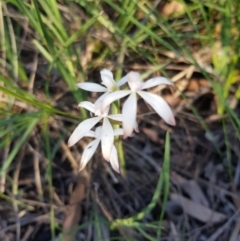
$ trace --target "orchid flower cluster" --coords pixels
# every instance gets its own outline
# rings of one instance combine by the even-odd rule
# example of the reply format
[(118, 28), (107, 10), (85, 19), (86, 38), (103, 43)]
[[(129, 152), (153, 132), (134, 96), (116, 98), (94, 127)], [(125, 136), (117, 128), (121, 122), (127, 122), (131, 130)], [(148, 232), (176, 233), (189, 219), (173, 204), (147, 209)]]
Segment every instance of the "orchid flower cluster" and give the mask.
[[(110, 70), (104, 69), (100, 73), (102, 82), (101, 85), (94, 83), (84, 82), (86, 83), (78, 83), (77, 86), (83, 90), (95, 92), (103, 92), (103, 94), (93, 103), (86, 101), (81, 102), (78, 107), (84, 108), (91, 112), (91, 118), (85, 120), (78, 125), (68, 140), (68, 146), (70, 147), (77, 143), (82, 137), (91, 137), (95, 139), (88, 144), (83, 152), (80, 164), (80, 171), (85, 167), (94, 154), (100, 142), (101, 142), (102, 155), (106, 161), (109, 161), (113, 169), (117, 172), (119, 172), (119, 166), (117, 149), (114, 144), (114, 136), (122, 136), (125, 138), (132, 136), (134, 130), (138, 133), (138, 125), (136, 120), (137, 110), (137, 101), (138, 97), (143, 98), (146, 103), (150, 105), (165, 122), (170, 125), (175, 125), (175, 120), (170, 107), (163, 98), (155, 94), (144, 91), (146, 89), (160, 85), (174, 85), (171, 81), (163, 77), (155, 77), (143, 82), (139, 73), (134, 71), (131, 71), (117, 82), (113, 79), (113, 74)], [(109, 114), (110, 108), (113, 102), (127, 96), (128, 96), (123, 105), (121, 114)], [(122, 128), (113, 129), (112, 123), (117, 121)], [(122, 86), (128, 82), (129, 90), (118, 90)], [(101, 125), (92, 130), (100, 121)]]

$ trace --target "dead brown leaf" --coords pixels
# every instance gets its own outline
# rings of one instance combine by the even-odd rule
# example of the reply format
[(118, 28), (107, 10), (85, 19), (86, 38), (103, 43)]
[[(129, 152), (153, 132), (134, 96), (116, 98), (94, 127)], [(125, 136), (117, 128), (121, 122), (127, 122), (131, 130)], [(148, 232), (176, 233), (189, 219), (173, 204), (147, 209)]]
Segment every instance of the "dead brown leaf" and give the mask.
[(190, 180), (186, 179), (174, 172), (172, 172), (172, 179), (175, 185), (177, 185), (181, 187), (189, 196), (194, 202), (202, 205), (206, 207), (209, 207), (209, 203), (203, 192), (198, 184), (195, 180)]
[(180, 204), (182, 207), (185, 213), (194, 218), (204, 223), (208, 223), (209, 222), (213, 224), (216, 223), (220, 222), (225, 219), (226, 219), (226, 216), (223, 214), (215, 211), (209, 208), (203, 206), (189, 199), (175, 193), (171, 193), (170, 196), (171, 200), (176, 202)]
[(172, 1), (167, 3), (166, 3), (162, 9), (161, 11), (162, 15), (167, 16), (174, 14), (183, 12), (185, 11), (185, 7), (184, 4), (181, 3), (177, 1)]
[[(70, 196), (69, 204), (66, 209), (66, 214), (65, 219), (63, 223), (63, 228), (64, 232), (63, 236), (65, 241), (71, 241), (75, 240), (75, 238), (76, 230), (74, 233), (72, 230), (77, 226), (81, 218), (81, 206), (80, 202), (85, 198), (85, 185), (84, 181), (80, 179)], [(71, 234), (70, 231), (72, 231)]]
[(159, 138), (158, 137), (158, 132), (155, 130), (148, 128), (143, 128), (143, 132), (154, 142), (158, 142)]

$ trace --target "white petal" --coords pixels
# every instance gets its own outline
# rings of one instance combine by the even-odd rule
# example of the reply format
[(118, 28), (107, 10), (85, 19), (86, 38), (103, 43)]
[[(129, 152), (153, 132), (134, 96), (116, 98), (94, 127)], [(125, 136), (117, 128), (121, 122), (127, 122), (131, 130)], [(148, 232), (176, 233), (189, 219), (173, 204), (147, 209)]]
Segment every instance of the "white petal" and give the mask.
[(101, 138), (101, 136), (102, 126), (100, 126), (96, 128), (95, 131), (95, 138), (100, 140)]
[(113, 145), (110, 157), (110, 163), (112, 167), (115, 171), (119, 173), (120, 172), (119, 168), (118, 155), (117, 151), (115, 146)]
[(122, 128), (118, 128), (120, 129), (114, 129), (114, 130), (113, 133), (114, 131), (114, 136), (117, 136), (125, 134), (124, 133)]
[(104, 110), (102, 112), (102, 101), (98, 102), (95, 106), (95, 115), (98, 116), (106, 117), (107, 116), (109, 112), (110, 106), (109, 106)]
[(106, 86), (109, 92), (110, 91), (114, 91), (116, 88), (116, 84), (113, 78), (108, 75), (104, 74), (101, 73), (102, 84)]
[(139, 123), (135, 122), (134, 129), (136, 132), (139, 132), (138, 124)]
[(123, 118), (123, 122), (124, 138), (131, 136), (132, 133), (135, 127), (136, 120), (137, 102), (137, 97), (135, 92), (133, 92), (124, 103), (123, 105), (122, 112)]
[(79, 171), (80, 171), (85, 168), (85, 167), (89, 161), (92, 157), (96, 150), (100, 141), (101, 140), (95, 140), (91, 142), (86, 146), (86, 147), (82, 155), (82, 157), (80, 163)]
[[(102, 111), (102, 102), (107, 95), (109, 95), (109, 92), (107, 92), (105, 93), (98, 98), (94, 104), (95, 104), (95, 115), (100, 116), (103, 114)], [(107, 111), (107, 108), (104, 112), (104, 113), (107, 112), (108, 114), (109, 108)]]
[(164, 121), (170, 125), (175, 125), (175, 120), (171, 109), (165, 100), (161, 97), (157, 95), (150, 93), (142, 91), (138, 91), (137, 93), (156, 111), (160, 117), (162, 117)]
[(118, 87), (119, 87), (125, 84), (127, 81), (128, 80), (127, 75), (123, 77), (116, 83), (117, 88)]
[(85, 120), (78, 125), (70, 137), (68, 141), (68, 146), (70, 147), (74, 145), (77, 142), (83, 137), (84, 137), (86, 133), (88, 133), (91, 128), (103, 118), (101, 117), (95, 117), (93, 118), (92, 118)]
[(133, 91), (137, 91), (142, 89), (143, 81), (142, 83), (141, 77), (139, 73), (134, 71), (132, 71), (128, 73), (127, 78), (128, 83), (131, 90)]
[(78, 107), (82, 107), (88, 110), (93, 113), (95, 112), (95, 105), (93, 103), (86, 101), (81, 102), (79, 103)]
[(95, 103), (95, 105), (104, 100), (104, 98), (110, 93), (108, 92), (107, 92), (103, 94), (95, 101), (94, 105)]
[(90, 137), (95, 138), (96, 137), (95, 132), (90, 130), (91, 131), (89, 131), (83, 136), (86, 137)]
[(117, 100), (126, 96), (132, 92), (129, 90), (120, 90), (122, 91), (118, 91), (111, 93), (105, 97), (102, 103), (101, 111), (104, 112), (105, 109), (113, 102)]
[(122, 122), (123, 118), (123, 115), (121, 114), (111, 114), (113, 115), (108, 115), (108, 119), (109, 118), (113, 120)]
[(105, 117), (103, 123), (101, 134), (101, 139), (102, 153), (105, 160), (109, 161), (110, 159), (111, 150), (113, 145), (114, 139), (113, 129), (112, 126), (109, 121), (107, 117)]
[(77, 86), (78, 87), (85, 90), (93, 92), (106, 92), (107, 90), (108, 89), (98, 84), (94, 83), (78, 83)]
[(152, 78), (147, 81), (143, 84), (142, 89), (145, 89), (153, 87), (159, 85), (172, 85), (172, 86), (174, 85), (171, 81), (164, 77), (154, 77), (156, 78)]
[(107, 75), (113, 79), (113, 74), (110, 70), (106, 69), (102, 69), (100, 72), (100, 74), (104, 74)]

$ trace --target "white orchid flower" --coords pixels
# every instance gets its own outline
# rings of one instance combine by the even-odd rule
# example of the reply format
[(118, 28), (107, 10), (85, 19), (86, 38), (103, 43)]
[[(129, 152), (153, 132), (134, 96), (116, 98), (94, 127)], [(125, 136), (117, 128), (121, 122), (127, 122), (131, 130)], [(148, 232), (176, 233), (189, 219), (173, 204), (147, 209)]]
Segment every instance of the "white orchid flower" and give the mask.
[[(102, 143), (104, 132), (102, 127), (97, 127), (95, 131), (96, 132), (92, 131), (87, 132), (84, 136), (88, 137), (92, 137), (96, 139), (94, 140), (87, 145), (82, 155), (82, 159), (81, 157), (79, 172), (80, 171), (85, 168), (85, 167), (94, 154), (101, 140)], [(109, 150), (108, 148), (110, 147), (106, 145), (102, 145), (102, 153), (110, 152), (110, 159), (108, 160), (106, 159), (108, 162), (109, 160), (112, 167), (115, 171), (119, 173), (119, 167), (118, 156), (116, 148), (113, 144)], [(121, 129), (116, 129), (112, 132), (114, 136), (123, 135), (123, 130)]]
[[(79, 124), (73, 132), (68, 141), (68, 146), (70, 147), (77, 143), (80, 139), (86, 135), (91, 129), (93, 127), (99, 122), (103, 119), (103, 123), (101, 133), (101, 141), (103, 153), (103, 157), (107, 160), (109, 161), (110, 159), (111, 153), (111, 149), (113, 145), (114, 139), (114, 132), (111, 124), (109, 120), (110, 119), (121, 122), (123, 118), (121, 114), (115, 114), (109, 115), (108, 113), (108, 109), (106, 109), (106, 110), (103, 114), (99, 114), (98, 116), (85, 120)], [(78, 107), (82, 107), (90, 111), (91, 112), (95, 112), (95, 105), (90, 102), (86, 101), (82, 101), (78, 106)]]
[(157, 113), (165, 122), (171, 125), (175, 125), (175, 120), (171, 109), (165, 100), (161, 97), (157, 95), (144, 91), (143, 90), (162, 84), (169, 85), (174, 85), (171, 81), (163, 77), (158, 77), (152, 78), (146, 81), (147, 82), (142, 82), (140, 74), (137, 72), (132, 71), (127, 74), (127, 79), (130, 90), (122, 90), (111, 93), (106, 96), (102, 102), (101, 110), (103, 111), (114, 101), (129, 95), (128, 99), (127, 99), (123, 105), (122, 111), (123, 119), (123, 123), (124, 137), (131, 136), (132, 133), (135, 126), (136, 121), (137, 103), (137, 94), (143, 98)]
[[(78, 83), (77, 86), (82, 89), (85, 90), (93, 92), (106, 92), (98, 98), (95, 103), (97, 109), (98, 106), (96, 104), (102, 101), (108, 94), (113, 92), (117, 90), (120, 86), (124, 85), (127, 81), (126, 75), (117, 82), (114, 81), (113, 75), (111, 71), (107, 69), (104, 69), (100, 71), (100, 73), (102, 82), (101, 83), (102, 85), (97, 84), (95, 83), (87, 83), (89, 82), (82, 83)], [(107, 86), (106, 87), (102, 86), (103, 85)], [(98, 109), (94, 111), (96, 112)]]

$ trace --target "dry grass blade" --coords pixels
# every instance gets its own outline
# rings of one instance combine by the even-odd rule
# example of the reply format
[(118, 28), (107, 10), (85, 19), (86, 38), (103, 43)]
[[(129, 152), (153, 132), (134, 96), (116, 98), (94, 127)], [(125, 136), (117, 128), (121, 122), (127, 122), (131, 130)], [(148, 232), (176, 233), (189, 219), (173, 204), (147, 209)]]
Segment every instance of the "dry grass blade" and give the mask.
[[(38, 223), (42, 223), (49, 224), (50, 220), (50, 218), (49, 214), (40, 215), (38, 216), (28, 214), (25, 218), (21, 218), (20, 221), (20, 223), (21, 227), (26, 225), (28, 224), (32, 224), (34, 222)], [(13, 225), (8, 225), (7, 227), (2, 230), (0, 230), (0, 236), (9, 231), (15, 230), (17, 226), (16, 224), (11, 224)], [(54, 220), (60, 224), (62, 223), (62, 221), (58, 219), (56, 219)]]
[(34, 230), (34, 227), (30, 225), (29, 225), (26, 232), (24, 234), (21, 240), (22, 241), (27, 241), (31, 238), (30, 237)]
[[(6, 181), (7, 171), (0, 177), (0, 193), (4, 193), (5, 189), (5, 185)], [(3, 149), (2, 158), (1, 164), (2, 166), (5, 159), (6, 161), (9, 151), (9, 146), (8, 146)]]
[(76, 159), (74, 157), (70, 151), (67, 145), (62, 141), (61, 144), (61, 148), (62, 148), (64, 153), (69, 161), (71, 165), (71, 167), (72, 167), (75, 174), (78, 172), (78, 167)]
[(234, 229), (231, 236), (229, 241), (235, 241), (239, 240), (240, 235), (239, 237), (240, 227), (240, 220), (238, 220)]
[(238, 210), (228, 221), (217, 230), (214, 234), (209, 237), (206, 241), (217, 241), (220, 235), (223, 233), (229, 228), (233, 221), (235, 221), (239, 216), (240, 210)]
[(171, 231), (173, 238), (174, 241), (180, 241), (180, 239), (179, 234), (175, 225), (173, 222), (170, 222)]

